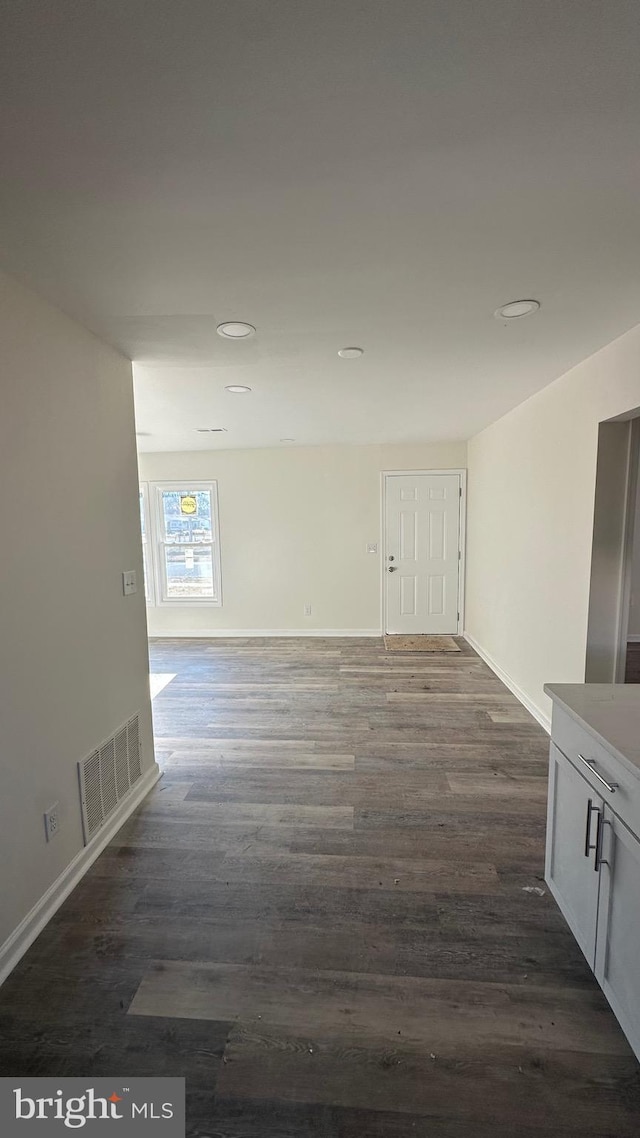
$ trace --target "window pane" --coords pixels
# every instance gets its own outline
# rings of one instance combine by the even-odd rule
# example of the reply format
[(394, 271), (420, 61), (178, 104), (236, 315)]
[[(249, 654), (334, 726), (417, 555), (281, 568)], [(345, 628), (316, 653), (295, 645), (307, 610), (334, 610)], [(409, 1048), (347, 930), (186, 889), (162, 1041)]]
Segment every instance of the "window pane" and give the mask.
[(175, 543), (170, 543), (164, 546), (165, 566), (168, 598), (215, 598), (213, 574), (213, 558), (211, 545), (197, 544), (186, 545), (180, 537)]
[(141, 489), (139, 492), (139, 505), (140, 511), (141, 531), (143, 542), (146, 540), (146, 526), (145, 509), (144, 494)]
[(211, 495), (209, 490), (192, 490), (185, 489), (178, 491), (163, 490), (161, 494), (162, 516), (165, 534), (165, 540), (169, 543), (182, 543), (193, 544), (201, 542), (213, 542), (211, 507)]

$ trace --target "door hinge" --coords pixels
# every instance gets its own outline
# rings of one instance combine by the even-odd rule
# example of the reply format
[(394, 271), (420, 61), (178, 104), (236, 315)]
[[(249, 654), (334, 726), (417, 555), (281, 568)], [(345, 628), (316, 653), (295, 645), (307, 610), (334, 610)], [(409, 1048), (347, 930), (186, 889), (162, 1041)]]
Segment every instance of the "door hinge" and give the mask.
[(462, 497), (462, 487), (459, 487), (459, 497)]
[(458, 559), (460, 562), (461, 558), (461, 550), (459, 550), (458, 553)]

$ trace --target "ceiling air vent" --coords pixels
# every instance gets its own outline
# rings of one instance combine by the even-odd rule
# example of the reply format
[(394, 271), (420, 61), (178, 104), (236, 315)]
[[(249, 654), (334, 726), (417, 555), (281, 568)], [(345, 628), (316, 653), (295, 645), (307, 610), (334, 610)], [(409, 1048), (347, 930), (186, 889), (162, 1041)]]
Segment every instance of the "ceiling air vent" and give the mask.
[(109, 739), (78, 764), (84, 841), (86, 846), (142, 776), (139, 718), (136, 714)]

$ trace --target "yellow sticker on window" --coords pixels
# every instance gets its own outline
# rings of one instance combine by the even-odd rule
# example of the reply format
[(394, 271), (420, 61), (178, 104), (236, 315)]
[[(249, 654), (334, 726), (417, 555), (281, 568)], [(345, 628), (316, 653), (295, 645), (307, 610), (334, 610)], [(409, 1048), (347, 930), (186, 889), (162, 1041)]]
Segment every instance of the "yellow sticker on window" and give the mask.
[(180, 505), (181, 513), (187, 515), (194, 515), (197, 511), (197, 504), (195, 496), (191, 495), (186, 495), (180, 497)]

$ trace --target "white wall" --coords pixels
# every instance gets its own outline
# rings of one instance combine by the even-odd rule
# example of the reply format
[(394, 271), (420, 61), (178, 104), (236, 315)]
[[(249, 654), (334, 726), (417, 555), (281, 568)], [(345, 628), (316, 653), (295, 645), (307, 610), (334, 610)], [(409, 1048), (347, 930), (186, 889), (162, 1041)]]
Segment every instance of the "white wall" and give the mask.
[(466, 629), (471, 638), (545, 716), (550, 714), (550, 702), (542, 691), (544, 682), (583, 682), (584, 678), (599, 422), (640, 405), (640, 327), (636, 327), (474, 437), (469, 444), (467, 583)]
[[(144, 595), (122, 597), (121, 570), (133, 568), (142, 573), (139, 528), (131, 365), (84, 330), (4, 275), (0, 275), (0, 357), (2, 404), (0, 416), (0, 579), (0, 702), (2, 783), (0, 801), (0, 947), (0, 969), (6, 957), (7, 939), (83, 847), (76, 763), (133, 713), (141, 712), (145, 769), (153, 768)], [(45, 843), (43, 811), (59, 802), (61, 830), (50, 844)]]
[[(217, 479), (220, 505), (223, 607), (157, 607), (149, 609), (149, 629), (153, 636), (212, 630), (337, 630), (371, 632), (380, 630), (380, 556), (366, 553), (367, 542), (380, 542), (380, 471), (387, 469), (441, 469), (466, 466), (466, 445), (460, 442), (411, 446), (342, 446), (144, 454), (140, 456), (140, 475), (143, 480)], [(312, 617), (303, 616), (306, 602), (312, 604)]]

